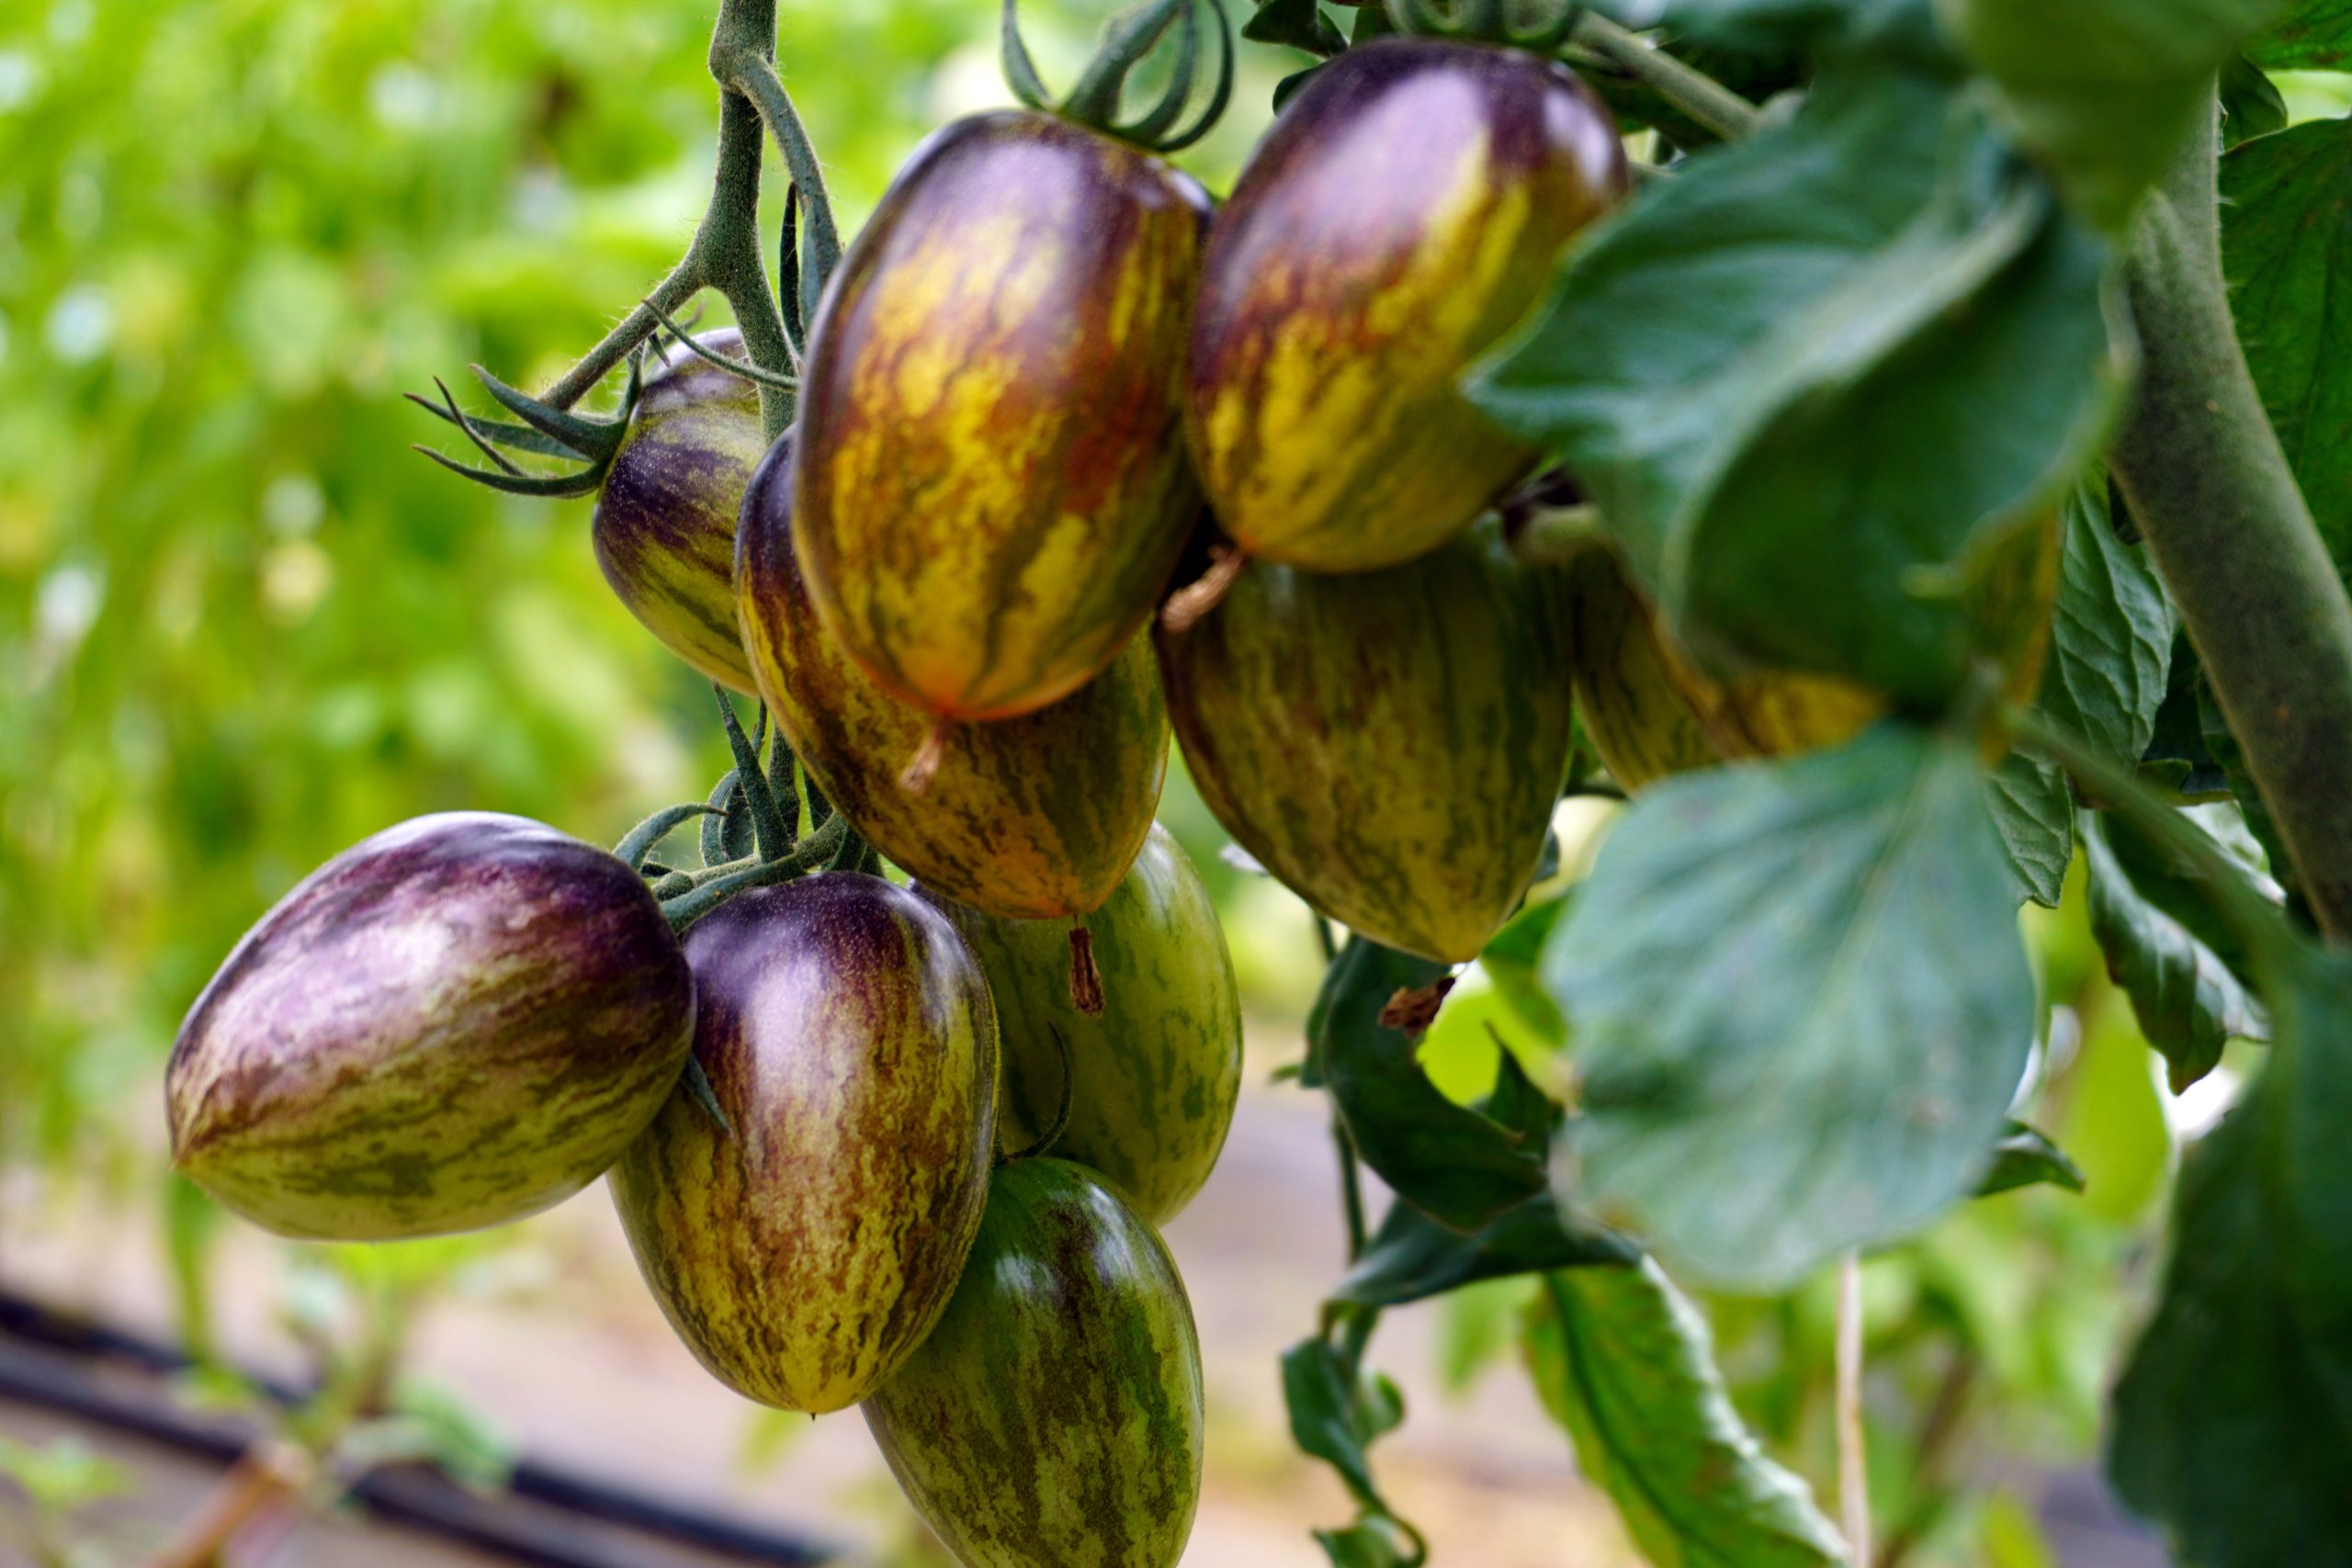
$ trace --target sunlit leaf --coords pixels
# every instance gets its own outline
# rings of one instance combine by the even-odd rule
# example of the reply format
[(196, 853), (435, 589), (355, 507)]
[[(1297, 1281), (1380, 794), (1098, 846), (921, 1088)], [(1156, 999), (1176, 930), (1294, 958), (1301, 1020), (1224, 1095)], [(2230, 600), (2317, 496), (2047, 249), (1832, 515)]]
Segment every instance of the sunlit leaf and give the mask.
[(1985, 806), (1974, 745), (1889, 723), (1840, 750), (1671, 779), (1645, 793), (1615, 829), (1546, 955), (1545, 976), (1570, 1021), (1582, 1077), (1581, 1119), (1568, 1128), (1570, 1196), (1655, 1243), (1669, 1260), (1724, 1284), (1776, 1290), (1847, 1249), (1907, 1234), (1968, 1193), (2002, 1131), (2036, 1033), (2035, 987), (2017, 932), (2012, 872)]
[(1823, 1568), (1848, 1561), (1843, 1542), (1813, 1502), (1804, 1482), (1766, 1457), (1731, 1404), (1716, 1368), (1705, 1322), (1653, 1262), (1645, 1259), (1634, 1268), (1568, 1269), (1545, 1276), (1546, 1296), (1526, 1332), (1532, 1374), (1546, 1406), (1573, 1437), (1579, 1468), (1614, 1499), (1629, 1531), (1649, 1562), (1663, 1568)]

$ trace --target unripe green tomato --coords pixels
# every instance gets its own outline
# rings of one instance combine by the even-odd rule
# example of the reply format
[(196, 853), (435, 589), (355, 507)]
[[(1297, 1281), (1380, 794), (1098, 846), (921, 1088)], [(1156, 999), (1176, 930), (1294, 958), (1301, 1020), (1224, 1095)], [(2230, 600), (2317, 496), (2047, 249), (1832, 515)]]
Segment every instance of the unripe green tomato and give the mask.
[(1083, 922), (1104, 1002), (1101, 1013), (1089, 1016), (1072, 1000), (1070, 931), (1067, 922), (1006, 920), (939, 898), (988, 973), (999, 1017), (1003, 1068), (999, 1113), (999, 1142), (1016, 1152), (1034, 1144), (1052, 1126), (1067, 1094), (1069, 1122), (1050, 1152), (1088, 1166), (1110, 1178), (1147, 1221), (1163, 1225), (1186, 1205), (1207, 1179), (1226, 1140), (1239, 1090), (1242, 1059), (1242, 1021), (1232, 964), (1209, 894), (1180, 844), (1158, 825), (1112, 897)]

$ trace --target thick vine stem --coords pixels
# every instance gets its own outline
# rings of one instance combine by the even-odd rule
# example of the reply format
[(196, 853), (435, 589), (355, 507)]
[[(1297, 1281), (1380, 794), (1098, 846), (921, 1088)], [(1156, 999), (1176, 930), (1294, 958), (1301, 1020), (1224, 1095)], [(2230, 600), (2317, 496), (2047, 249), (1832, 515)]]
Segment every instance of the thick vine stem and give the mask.
[(2134, 409), (2111, 455), (2115, 476), (2174, 599), (2253, 776), (2278, 825), (2318, 924), (2333, 941), (2352, 941), (2352, 605), (2257, 393), (2235, 332), (2220, 259), (2216, 134), (2202, 122), (2149, 206), (2129, 272), (2129, 291), (2144, 361)]
[[(842, 248), (821, 169), (811, 141), (774, 64), (771, 47), (735, 47), (724, 54), (715, 41), (712, 60), (714, 73), (735, 93), (752, 104), (775, 141), (798, 196), (798, 234), (805, 250), (798, 270), (798, 319), (812, 323), (822, 288), (840, 260)], [(773, 2), (768, 3), (769, 24), (760, 37), (773, 40)]]
[(1742, 138), (1758, 128), (1763, 112), (1735, 91), (1651, 45), (1636, 34), (1587, 8), (1577, 17), (1570, 39), (1631, 75), (1701, 127), (1727, 141)]

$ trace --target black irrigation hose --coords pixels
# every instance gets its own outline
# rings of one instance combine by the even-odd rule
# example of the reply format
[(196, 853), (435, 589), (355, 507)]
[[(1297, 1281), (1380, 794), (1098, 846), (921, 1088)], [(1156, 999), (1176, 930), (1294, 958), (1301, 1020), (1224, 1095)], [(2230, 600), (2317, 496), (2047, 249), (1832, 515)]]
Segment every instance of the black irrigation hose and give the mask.
[[(358, 1478), (350, 1493), (377, 1517), (540, 1568), (643, 1568), (643, 1552), (599, 1540), (580, 1529), (579, 1520), (594, 1520), (747, 1562), (783, 1568), (808, 1568), (845, 1560), (846, 1550), (830, 1542), (695, 1510), (657, 1496), (526, 1459), (516, 1464), (504, 1495), (490, 1498), (469, 1492), (433, 1470), (416, 1466), (383, 1467)], [(243, 1455), (256, 1434), (249, 1424), (231, 1418), (194, 1414), (123, 1391), (74, 1360), (114, 1361), (154, 1375), (184, 1371), (194, 1363), (175, 1348), (115, 1328), (62, 1315), (24, 1298), (0, 1291), (0, 1398), (55, 1411), (226, 1465)], [(248, 1381), (281, 1404), (297, 1401), (301, 1391), (277, 1380), (249, 1376)], [(43, 1348), (39, 1351), (17, 1348), (10, 1340)], [(514, 1499), (540, 1506), (517, 1509)]]

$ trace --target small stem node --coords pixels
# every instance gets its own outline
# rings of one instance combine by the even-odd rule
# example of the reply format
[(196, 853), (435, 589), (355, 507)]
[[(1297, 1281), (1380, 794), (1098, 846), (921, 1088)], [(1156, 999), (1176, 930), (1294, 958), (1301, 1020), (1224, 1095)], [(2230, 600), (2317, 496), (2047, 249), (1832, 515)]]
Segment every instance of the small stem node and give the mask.
[(955, 722), (944, 716), (934, 718), (920, 747), (902, 771), (898, 781), (901, 789), (910, 795), (920, 797), (926, 794), (945, 757), (948, 744), (955, 728)]
[(1197, 581), (1170, 595), (1160, 607), (1160, 624), (1172, 636), (1188, 633), (1220, 604), (1251, 558), (1239, 548), (1221, 545), (1211, 547), (1212, 565)]

